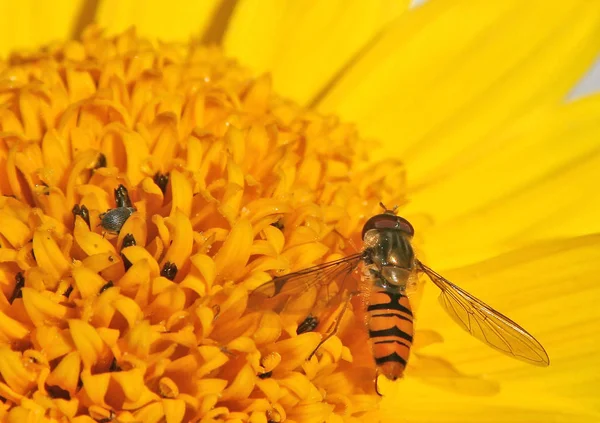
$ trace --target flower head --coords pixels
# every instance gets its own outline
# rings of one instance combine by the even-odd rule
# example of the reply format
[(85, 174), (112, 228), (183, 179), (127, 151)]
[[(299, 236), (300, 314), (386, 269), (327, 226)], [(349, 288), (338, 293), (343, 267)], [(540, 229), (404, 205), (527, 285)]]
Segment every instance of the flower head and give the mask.
[[(221, 40), (228, 57), (218, 47), (151, 41), (130, 30), (108, 37), (96, 26), (86, 28), (80, 39), (12, 55), (0, 64), (0, 300), (0, 412), (4, 420), (139, 421), (370, 421), (378, 417), (411, 421), (468, 421), (465, 400), (478, 413), (502, 413), (502, 421), (523, 417), (516, 408), (531, 407), (537, 421), (588, 414), (594, 376), (581, 375), (567, 345), (575, 345), (576, 356), (589, 368), (597, 349), (584, 343), (594, 317), (587, 305), (598, 291), (590, 283), (599, 227), (589, 224), (597, 205), (589, 195), (590, 169), (596, 169), (597, 97), (562, 106), (563, 96), (597, 52), (598, 13), (595, 6), (577, 1), (551, 8), (507, 2), (483, 5), (467, 1), (436, 1), (407, 13), (405, 1), (374, 8), (359, 2), (346, 5), (342, 14), (331, 3), (291, 8), (281, 2), (257, 14), (255, 0), (241, 0), (233, 8), (229, 2), (200, 2), (202, 10), (176, 17), (176, 7), (157, 12), (161, 25), (137, 22), (143, 32), (165, 29), (164, 38), (187, 38), (186, 25), (201, 25), (205, 41)], [(382, 383), (383, 403), (373, 390), (374, 365), (357, 302), (343, 318), (335, 335), (312, 354), (344, 304), (334, 304), (318, 323), (304, 319), (319, 299), (309, 289), (282, 309), (247, 310), (249, 292), (275, 276), (354, 252), (362, 223), (377, 210), (379, 201), (395, 205), (416, 225), (416, 252), (458, 282), (477, 287), (485, 275), (485, 297), (535, 324), (559, 369), (568, 369), (571, 380), (558, 371), (534, 375), (468, 342), (439, 316), (426, 290), (420, 310), (409, 372), (402, 382)], [(108, 26), (139, 20), (105, 0), (96, 11), (98, 20)], [(568, 325), (577, 327), (577, 340), (563, 341)], [(555, 316), (565, 309), (579, 310), (558, 321)], [(564, 279), (579, 281), (567, 295)], [(163, 22), (176, 22), (181, 32), (171, 32)], [(330, 284), (326, 298), (335, 298), (335, 284)], [(540, 393), (525, 402), (523, 392)], [(571, 207), (584, 198), (589, 207)], [(238, 57), (251, 71), (229, 58)], [(90, 13), (84, 9), (79, 28)]]
[(378, 399), (373, 393), (373, 370), (367, 349), (339, 340), (352, 335), (361, 322), (349, 316), (337, 336), (324, 344), (318, 355), (305, 362), (322, 337), (319, 332), (296, 333), (311, 306), (301, 297), (293, 312), (244, 314), (248, 291), (271, 278), (270, 273), (297, 270), (350, 249), (345, 240), (358, 231), (360, 222), (377, 208), (380, 197), (399, 204), (403, 192), (393, 181), (401, 180), (403, 170), (398, 160), (370, 165), (354, 127), (307, 110), (273, 94), (269, 76), (254, 77), (216, 50), (199, 46), (165, 45), (153, 46), (130, 31), (111, 39), (92, 26), (80, 42), (69, 42), (32, 55), (12, 57), (4, 77), (12, 83), (5, 92), (3, 121), (4, 151), (1, 240), (6, 274), (3, 337), (13, 348), (4, 347), (2, 373), (8, 417), (37, 410), (50, 417), (100, 416), (175, 421), (237, 416), (244, 419), (322, 421), (332, 414), (357, 417), (375, 409)]

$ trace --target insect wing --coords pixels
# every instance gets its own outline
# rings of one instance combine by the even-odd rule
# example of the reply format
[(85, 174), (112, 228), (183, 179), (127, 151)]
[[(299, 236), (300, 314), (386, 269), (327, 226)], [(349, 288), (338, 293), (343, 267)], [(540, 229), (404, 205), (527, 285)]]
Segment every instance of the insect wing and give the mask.
[(539, 342), (523, 328), (507, 317), (487, 305), (440, 275), (420, 262), (417, 263), (418, 268), (429, 277), (434, 284), (441, 290), (439, 301), (448, 314), (463, 328), (476, 338), (484, 342), (490, 346), (506, 354), (535, 365), (549, 366), (549, 359), (547, 353)]
[(321, 264), (282, 276), (276, 277), (260, 286), (250, 293), (248, 301), (248, 309), (258, 309), (266, 301), (273, 298), (277, 298), (283, 301), (287, 298), (297, 295), (306, 291), (315, 286), (328, 284), (340, 277), (344, 277), (348, 275), (356, 268), (363, 257), (363, 253), (359, 253), (337, 260)]

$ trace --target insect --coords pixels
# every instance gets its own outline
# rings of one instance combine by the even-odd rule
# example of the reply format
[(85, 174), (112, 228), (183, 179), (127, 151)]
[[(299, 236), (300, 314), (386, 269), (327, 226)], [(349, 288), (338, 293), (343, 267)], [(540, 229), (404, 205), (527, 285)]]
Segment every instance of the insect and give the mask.
[(117, 207), (99, 215), (101, 220), (100, 225), (104, 229), (109, 232), (118, 234), (125, 223), (136, 210), (132, 205), (127, 190), (123, 185), (119, 185), (119, 187), (114, 190), (115, 200)]
[(107, 212), (103, 213), (99, 216), (101, 220), (100, 225), (104, 229), (109, 232), (118, 234), (125, 223), (129, 218), (136, 210), (135, 208), (131, 207), (119, 207), (117, 208), (108, 210)]
[[(550, 365), (548, 355), (540, 343), (519, 325), (435, 272), (416, 258), (411, 243), (414, 232), (413, 225), (381, 204), (385, 212), (371, 217), (365, 224), (362, 231), (363, 248), (362, 252), (272, 279), (250, 292), (249, 305), (280, 299), (284, 302), (314, 287), (325, 287), (335, 280), (340, 288), (338, 294), (343, 297), (346, 305), (354, 295), (362, 295), (366, 301), (366, 323), (377, 371), (376, 378), (380, 373), (392, 381), (402, 377), (409, 358), (413, 337), (413, 315), (409, 299), (410, 287), (414, 285), (419, 274), (424, 274), (441, 290), (439, 299), (442, 306), (455, 322), (477, 339), (510, 356), (535, 365), (544, 366)], [(371, 289), (350, 290), (347, 277), (358, 268), (363, 263), (363, 285)], [(333, 329), (325, 335), (315, 350), (336, 333), (344, 310), (344, 306), (337, 317)]]

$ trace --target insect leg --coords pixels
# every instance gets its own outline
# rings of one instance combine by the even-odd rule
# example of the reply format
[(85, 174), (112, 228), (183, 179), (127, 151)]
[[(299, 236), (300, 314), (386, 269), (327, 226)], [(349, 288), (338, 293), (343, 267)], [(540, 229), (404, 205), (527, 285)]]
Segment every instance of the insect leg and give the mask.
[(375, 377), (374, 381), (374, 385), (375, 391), (379, 396), (383, 396), (380, 392), (378, 388), (378, 383), (379, 371), (380, 370), (376, 369)]
[(335, 319), (335, 323), (333, 329), (327, 332), (323, 338), (316, 347), (313, 351), (308, 357), (307, 359), (310, 360), (321, 346), (330, 338), (337, 333), (340, 324), (344, 314), (347, 308), (349, 303), (353, 296), (358, 294), (358, 292), (350, 292), (345, 300), (341, 309), (338, 313)]

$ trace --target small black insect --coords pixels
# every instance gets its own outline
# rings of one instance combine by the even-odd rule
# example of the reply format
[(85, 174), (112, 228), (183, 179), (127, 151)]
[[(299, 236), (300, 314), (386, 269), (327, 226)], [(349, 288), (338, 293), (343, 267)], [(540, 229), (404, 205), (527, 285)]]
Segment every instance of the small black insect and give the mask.
[(99, 292), (99, 294), (101, 294), (108, 289), (114, 286), (114, 285), (113, 281), (109, 281), (104, 285), (103, 285)]
[(25, 283), (25, 279), (22, 274), (21, 272), (18, 272), (15, 277), (16, 283), (11, 297), (8, 301), (12, 304), (14, 300), (18, 298), (22, 298), (22, 288), (24, 287)]
[(176, 264), (170, 262), (166, 262), (161, 271), (160, 275), (172, 281), (174, 280), (177, 274), (178, 270)]
[(126, 207), (132, 207), (132, 205), (131, 201), (129, 197), (128, 191), (124, 185), (120, 184), (114, 191), (114, 195), (117, 208)]
[(100, 225), (104, 229), (109, 232), (118, 234), (125, 223), (129, 218), (136, 210), (134, 207), (120, 207), (108, 210), (106, 213), (103, 213), (99, 216), (101, 220)]
[(167, 187), (169, 180), (169, 174), (163, 174), (159, 172), (158, 172), (154, 175), (153, 179), (156, 185), (160, 188), (164, 195), (166, 192)]
[(74, 216), (80, 216), (87, 224), (89, 228), (90, 224), (89, 211), (85, 205), (81, 205), (76, 204), (72, 209), (72, 212)]
[(319, 319), (318, 318), (314, 316), (309, 314), (305, 319), (298, 327), (296, 332), (298, 336), (299, 335), (303, 333), (312, 331), (317, 327), (319, 323)]

